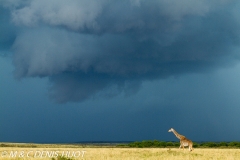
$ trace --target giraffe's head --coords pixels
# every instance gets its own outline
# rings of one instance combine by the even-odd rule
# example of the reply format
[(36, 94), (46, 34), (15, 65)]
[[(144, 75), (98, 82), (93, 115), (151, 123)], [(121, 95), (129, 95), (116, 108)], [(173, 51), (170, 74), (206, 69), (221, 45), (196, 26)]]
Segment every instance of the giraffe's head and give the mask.
[(172, 128), (167, 131), (169, 132), (173, 132), (173, 128)]

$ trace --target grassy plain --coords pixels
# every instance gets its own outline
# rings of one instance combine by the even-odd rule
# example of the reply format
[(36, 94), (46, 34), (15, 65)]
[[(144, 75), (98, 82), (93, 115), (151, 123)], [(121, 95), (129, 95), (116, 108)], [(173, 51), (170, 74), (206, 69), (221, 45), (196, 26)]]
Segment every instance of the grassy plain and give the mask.
[[(16, 145), (6, 146), (2, 145), (0, 148), (0, 160), (49, 160), (53, 159), (57, 160), (56, 153), (60, 156), (64, 152), (64, 158), (60, 160), (67, 160), (69, 154), (69, 160), (77, 159), (96, 160), (150, 160), (240, 160), (240, 149), (218, 149), (206, 148), (208, 149), (201, 148), (197, 148), (190, 152), (186, 149), (182, 150), (175, 148), (121, 148), (108, 146), (106, 147), (82, 145), (55, 145), (29, 144)], [(71, 156), (75, 154), (75, 157)]]

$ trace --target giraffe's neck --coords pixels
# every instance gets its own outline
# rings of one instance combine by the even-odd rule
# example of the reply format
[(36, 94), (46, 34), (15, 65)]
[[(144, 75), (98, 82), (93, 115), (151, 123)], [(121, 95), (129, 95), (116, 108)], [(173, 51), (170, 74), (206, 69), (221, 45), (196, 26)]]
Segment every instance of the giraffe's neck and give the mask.
[(172, 130), (176, 137), (179, 139), (183, 136), (179, 134), (178, 134), (174, 129)]

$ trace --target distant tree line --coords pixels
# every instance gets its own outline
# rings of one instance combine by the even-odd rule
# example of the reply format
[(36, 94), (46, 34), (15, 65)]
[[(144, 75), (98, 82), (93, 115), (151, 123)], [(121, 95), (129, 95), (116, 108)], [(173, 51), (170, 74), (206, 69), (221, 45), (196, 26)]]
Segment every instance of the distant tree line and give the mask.
[[(140, 148), (175, 148), (180, 146), (180, 143), (178, 142), (169, 142), (154, 140), (147, 140), (139, 142), (139, 141), (128, 143), (130, 144), (125, 144), (117, 145), (120, 147)], [(240, 142), (193, 142), (193, 147), (196, 148), (240, 148)]]

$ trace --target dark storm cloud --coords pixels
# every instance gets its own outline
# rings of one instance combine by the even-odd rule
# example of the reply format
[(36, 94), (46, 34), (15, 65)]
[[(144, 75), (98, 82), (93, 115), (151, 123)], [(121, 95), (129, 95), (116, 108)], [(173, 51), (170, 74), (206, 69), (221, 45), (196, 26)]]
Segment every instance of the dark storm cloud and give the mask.
[(98, 74), (93, 72), (83, 73), (75, 73), (69, 72), (71, 73), (63, 73), (59, 75), (53, 76), (50, 77), (50, 81), (54, 83), (51, 84), (53, 84), (50, 89), (50, 96), (55, 99), (59, 102), (63, 103), (67, 101), (81, 101), (86, 99), (102, 90), (103, 90), (104, 93), (100, 92), (100, 96), (107, 97), (111, 98), (112, 97), (116, 95), (120, 92), (124, 91), (125, 95), (127, 95), (137, 92), (140, 85), (140, 81), (138, 80), (126, 80), (125, 78), (110, 76), (107, 74)]
[(98, 1), (77, 0), (67, 1), (54, 0), (50, 2), (45, 0), (34, 0), (23, 3), (19, 1), (3, 1), (2, 6), (11, 12), (11, 25), (19, 27), (16, 36), (12, 43), (11, 48), (14, 53), (13, 60), (15, 67), (15, 74), (17, 78), (30, 77), (48, 77), (52, 83), (49, 95), (59, 102), (81, 101), (90, 97), (102, 91), (106, 91), (107, 95), (114, 95), (122, 91), (129, 93), (137, 91), (142, 81), (160, 78), (164, 78), (174, 75), (192, 72), (201, 72), (231, 63), (231, 60), (237, 56), (231, 50), (239, 45), (239, 33), (238, 6), (237, 1), (192, 1), (188, 0), (180, 1), (175, 0), (171, 1), (143, 1), (139, 0), (111, 1), (106, 0)]
[(10, 24), (10, 12), (6, 9), (4, 7), (0, 6), (0, 22), (1, 20), (0, 29), (0, 50), (8, 50), (14, 42), (14, 41), (16, 37), (15, 28), (14, 26)]

